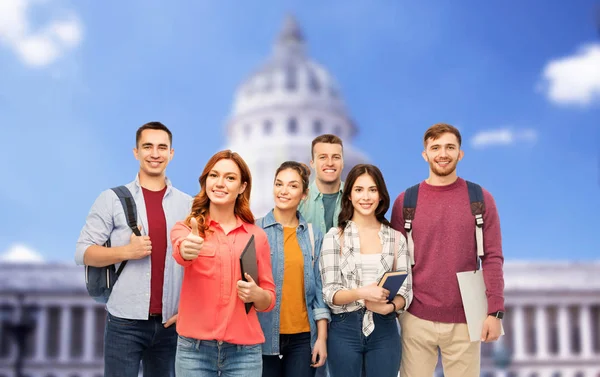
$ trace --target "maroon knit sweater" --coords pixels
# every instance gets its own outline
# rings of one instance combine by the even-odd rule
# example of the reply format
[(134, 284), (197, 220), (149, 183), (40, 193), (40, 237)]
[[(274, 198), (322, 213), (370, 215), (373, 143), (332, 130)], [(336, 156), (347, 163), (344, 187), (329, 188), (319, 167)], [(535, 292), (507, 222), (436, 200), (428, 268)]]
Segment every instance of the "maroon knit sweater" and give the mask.
[[(413, 222), (413, 232), (415, 263), (412, 270), (414, 297), (408, 311), (419, 318), (432, 321), (450, 323), (466, 323), (456, 272), (475, 270), (477, 261), (477, 251), (475, 235), (475, 220), (471, 212), (466, 180), (459, 178), (454, 183), (444, 186), (432, 186), (423, 181), (420, 185), (417, 205)], [(484, 188), (483, 192), (485, 205), (484, 222), (484, 246), (485, 254), (482, 260), (483, 272), (488, 303), (488, 312), (504, 311), (504, 298), (503, 259), (499, 218), (493, 197)], [(393, 228), (406, 235), (404, 228), (403, 208), (404, 192), (396, 200), (393, 206), (391, 223)]]

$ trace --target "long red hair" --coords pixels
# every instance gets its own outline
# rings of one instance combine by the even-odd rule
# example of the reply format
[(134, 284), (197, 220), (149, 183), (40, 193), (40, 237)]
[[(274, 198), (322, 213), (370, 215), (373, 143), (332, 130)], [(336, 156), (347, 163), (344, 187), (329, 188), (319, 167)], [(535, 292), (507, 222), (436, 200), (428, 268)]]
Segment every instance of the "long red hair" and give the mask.
[(240, 155), (230, 150), (223, 150), (212, 156), (207, 163), (199, 179), (201, 191), (195, 196), (193, 201), (190, 215), (186, 218), (185, 223), (190, 227), (190, 221), (192, 217), (196, 218), (199, 226), (199, 233), (204, 238), (209, 225), (206, 224), (206, 218), (209, 212), (210, 200), (206, 192), (206, 181), (209, 173), (218, 161), (225, 159), (232, 160), (239, 168), (241, 175), (241, 182), (247, 184), (243, 193), (237, 197), (234, 209), (234, 214), (246, 223), (254, 223), (254, 217), (250, 208), (250, 197), (252, 185), (252, 181), (250, 169)]

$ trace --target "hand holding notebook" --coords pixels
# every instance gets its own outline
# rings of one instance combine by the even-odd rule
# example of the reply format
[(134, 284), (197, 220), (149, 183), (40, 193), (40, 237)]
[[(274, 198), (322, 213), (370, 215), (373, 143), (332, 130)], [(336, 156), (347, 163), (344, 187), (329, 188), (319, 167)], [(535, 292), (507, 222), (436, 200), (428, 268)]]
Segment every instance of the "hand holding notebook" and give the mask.
[(408, 276), (406, 272), (396, 271), (392, 272), (390, 271), (385, 273), (377, 285), (386, 289), (390, 292), (388, 298), (387, 297), (388, 302), (392, 301), (398, 293), (400, 288), (404, 282), (407, 276)]
[[(257, 264), (255, 243), (254, 239), (254, 235), (252, 235), (240, 256), (241, 280), (248, 281), (245, 276), (246, 272), (254, 281), (254, 282), (258, 284), (258, 269)], [(245, 308), (247, 314), (252, 307), (253, 303), (245, 303)]]

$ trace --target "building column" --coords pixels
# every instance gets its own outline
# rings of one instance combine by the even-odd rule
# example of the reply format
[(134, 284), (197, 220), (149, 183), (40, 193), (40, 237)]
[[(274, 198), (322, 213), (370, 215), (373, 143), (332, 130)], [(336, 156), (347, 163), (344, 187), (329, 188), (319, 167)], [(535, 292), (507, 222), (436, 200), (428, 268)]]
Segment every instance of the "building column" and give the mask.
[(95, 306), (91, 305), (85, 307), (84, 312), (84, 324), (83, 331), (84, 329), (83, 340), (83, 360), (86, 362), (91, 362), (94, 357), (95, 335), (95, 321), (96, 317)]
[(536, 358), (543, 359), (548, 359), (548, 330), (549, 332), (547, 317), (547, 311), (545, 306), (538, 306), (535, 307), (536, 345)]
[(565, 305), (560, 305), (558, 308), (558, 327), (559, 354), (560, 358), (568, 358), (573, 356), (571, 341), (571, 321), (569, 320), (569, 316), (568, 307)]
[(584, 304), (579, 307), (579, 322), (581, 345), (581, 357), (586, 358), (591, 358), (593, 355), (592, 328), (591, 309), (589, 305)]
[(37, 319), (35, 339), (35, 353), (34, 358), (37, 362), (43, 362), (46, 358), (47, 337), (49, 328), (48, 327), (48, 306), (40, 306)]
[(72, 326), (72, 315), (71, 306), (63, 306), (60, 312), (60, 324), (59, 341), (59, 359), (61, 362), (65, 362), (69, 360), (70, 356), (71, 332)]
[(517, 305), (513, 307), (513, 329), (514, 333), (513, 340), (514, 344), (513, 347), (513, 356), (514, 360), (522, 360), (526, 358), (525, 341), (525, 319), (523, 306)]

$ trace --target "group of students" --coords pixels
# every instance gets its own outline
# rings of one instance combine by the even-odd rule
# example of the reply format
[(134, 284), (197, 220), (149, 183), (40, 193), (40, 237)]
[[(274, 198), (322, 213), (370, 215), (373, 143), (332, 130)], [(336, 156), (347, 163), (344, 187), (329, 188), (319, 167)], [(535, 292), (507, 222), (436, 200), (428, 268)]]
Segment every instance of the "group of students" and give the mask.
[[(200, 176), (200, 192), (193, 198), (174, 188), (166, 176), (166, 167), (173, 157), (172, 134), (161, 122), (150, 122), (137, 129), (134, 155), (141, 165), (135, 180), (127, 185), (136, 203), (141, 236), (132, 235), (118, 197), (110, 189), (103, 192), (92, 206), (77, 243), (75, 258), (77, 264), (100, 267), (128, 261), (108, 300), (104, 343), (105, 377), (137, 377), (141, 361), (144, 376), (213, 377), (309, 377), (328, 374), (332, 377), (391, 376), (432, 376), (440, 349), (446, 376), (479, 376), (480, 342), (470, 342), (455, 273), (476, 268), (475, 226), (470, 214), (466, 182), (456, 175), (456, 165), (463, 156), (459, 131), (448, 124), (436, 124), (425, 132), (423, 157), (429, 164), (429, 177), (419, 185), (418, 215), (413, 218), (409, 249), (403, 212), (403, 193), (394, 202), (390, 223), (385, 216), (392, 204), (382, 173), (375, 165), (366, 164), (355, 165), (342, 183), (343, 147), (341, 138), (328, 134), (315, 138), (311, 147), (311, 166), (317, 175), (311, 184), (309, 167), (297, 161), (284, 161), (274, 173), (274, 208), (258, 220), (250, 210), (251, 172), (241, 155), (226, 149), (211, 156)], [(482, 260), (489, 314), (483, 325), (482, 341), (495, 341), (500, 335), (504, 301), (499, 219), (493, 198), (484, 189), (484, 226), (486, 253)], [(256, 281), (248, 274), (242, 277), (240, 255), (253, 235), (259, 276)], [(387, 271), (401, 271), (408, 275), (394, 299), (388, 302), (389, 292), (377, 283)], [(110, 239), (111, 247), (102, 246)]]

